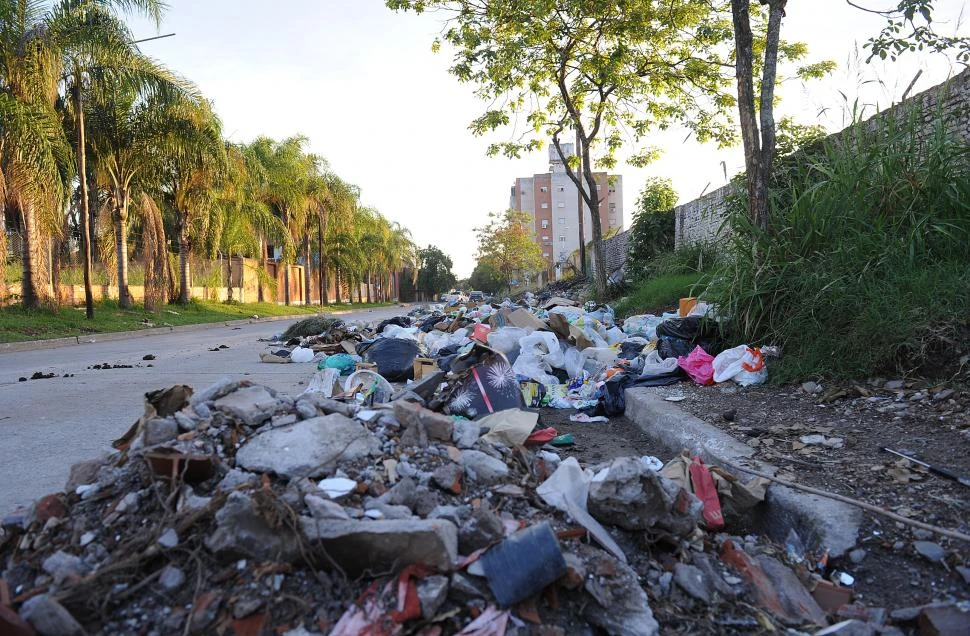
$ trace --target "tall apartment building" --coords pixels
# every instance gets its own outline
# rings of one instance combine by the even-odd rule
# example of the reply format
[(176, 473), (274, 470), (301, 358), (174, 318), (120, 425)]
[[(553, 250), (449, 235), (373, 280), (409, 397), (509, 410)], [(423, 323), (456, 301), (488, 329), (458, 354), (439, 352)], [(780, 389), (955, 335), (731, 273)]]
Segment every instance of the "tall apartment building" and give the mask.
[[(585, 202), (581, 201), (577, 187), (567, 174), (554, 146), (549, 146), (550, 172), (516, 179), (511, 191), (509, 208), (529, 213), (534, 223), (534, 239), (541, 246), (547, 265), (546, 280), (558, 280), (566, 270), (565, 263), (573, 252), (579, 249), (578, 214), (581, 203), (584, 213), (584, 234), (586, 243), (592, 240), (591, 214)], [(600, 223), (604, 236), (613, 230), (620, 231), (623, 226), (622, 176), (597, 171), (594, 175), (598, 190)], [(575, 153), (574, 144), (561, 144), (567, 157)]]

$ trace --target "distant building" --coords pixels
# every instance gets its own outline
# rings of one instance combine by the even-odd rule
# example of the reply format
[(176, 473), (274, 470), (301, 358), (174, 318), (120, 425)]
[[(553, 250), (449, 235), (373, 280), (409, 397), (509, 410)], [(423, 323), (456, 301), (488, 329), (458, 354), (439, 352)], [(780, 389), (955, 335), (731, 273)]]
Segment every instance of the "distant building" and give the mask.
[[(541, 247), (548, 265), (546, 273), (547, 280), (559, 280), (566, 268), (566, 263), (572, 253), (579, 249), (578, 214), (580, 203), (584, 211), (584, 234), (586, 244), (592, 240), (592, 224), (590, 212), (585, 203), (580, 200), (579, 191), (568, 175), (555, 147), (550, 145), (549, 150), (550, 172), (516, 179), (511, 191), (509, 207), (529, 214), (534, 220), (534, 239)], [(594, 178), (597, 184), (601, 228), (604, 236), (623, 230), (622, 176), (595, 171)], [(568, 157), (575, 155), (574, 144), (562, 144), (564, 154)]]

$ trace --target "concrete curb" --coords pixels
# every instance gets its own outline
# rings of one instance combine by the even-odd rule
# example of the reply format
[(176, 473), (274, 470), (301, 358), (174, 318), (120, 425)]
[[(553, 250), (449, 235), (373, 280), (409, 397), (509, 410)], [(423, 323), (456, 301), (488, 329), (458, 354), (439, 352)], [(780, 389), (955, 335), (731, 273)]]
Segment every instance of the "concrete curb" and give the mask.
[(331, 315), (343, 315), (365, 311), (386, 309), (394, 307), (407, 308), (409, 304), (396, 303), (380, 307), (373, 307), (358, 309), (341, 310), (329, 312), (324, 311), (313, 314), (301, 314), (253, 319), (244, 319), (165, 327), (148, 328), (139, 330), (90, 334), (52, 339), (7, 343), (0, 343), (0, 354), (60, 348), (66, 346), (93, 344), (166, 334), (176, 332), (192, 332), (223, 327), (233, 327), (254, 324), (294, 320), (311, 317), (324, 313)]
[[(632, 388), (625, 391), (626, 407), (625, 414), (647, 435), (662, 444), (669, 453), (675, 454), (686, 448), (693, 455), (698, 455), (708, 464), (722, 466), (730, 470), (732, 465), (747, 467), (773, 475), (779, 471), (776, 467), (751, 458), (755, 451), (726, 433), (706, 423), (659, 397), (649, 388)], [(783, 543), (790, 529), (795, 529), (807, 547), (823, 547), (834, 557), (842, 556), (856, 545), (863, 515), (860, 509), (844, 503), (773, 484), (768, 489), (765, 503), (757, 508), (754, 521), (766, 534)]]

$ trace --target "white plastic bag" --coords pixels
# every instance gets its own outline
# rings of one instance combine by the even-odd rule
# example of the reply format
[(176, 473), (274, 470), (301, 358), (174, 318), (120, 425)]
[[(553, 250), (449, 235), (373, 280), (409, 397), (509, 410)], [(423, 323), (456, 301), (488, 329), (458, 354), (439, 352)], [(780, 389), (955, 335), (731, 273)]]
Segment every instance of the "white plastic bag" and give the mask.
[(627, 338), (627, 334), (617, 327), (612, 327), (606, 331), (606, 339), (609, 345), (612, 346), (621, 343)]
[(562, 348), (556, 335), (550, 332), (542, 331), (537, 331), (520, 339), (520, 355), (532, 355), (549, 368), (564, 368), (565, 360)]
[(723, 382), (729, 380), (733, 380), (743, 387), (755, 384), (760, 384), (766, 381), (768, 374), (760, 349), (750, 347), (745, 344), (734, 348), (726, 350), (715, 357), (713, 361), (714, 376), (714, 382)]
[(383, 330), (382, 335), (387, 338), (391, 338), (406, 339), (416, 341), (418, 340), (419, 329), (416, 327), (408, 327), (408, 328), (393, 324), (387, 324)]
[(575, 347), (569, 347), (566, 351), (564, 355), (565, 360), (564, 367), (567, 373), (570, 378), (582, 378), (584, 366), (587, 357)]
[(517, 354), (520, 348), (520, 340), (528, 334), (525, 329), (514, 327), (504, 327), (494, 331), (490, 332), (487, 337), (487, 342), (490, 347), (501, 352), (510, 358), (514, 358)]
[(614, 364), (618, 356), (618, 350), (612, 347), (590, 347), (583, 350), (583, 353), (587, 359), (593, 359), (606, 366), (610, 366)]
[(643, 369), (641, 373), (640, 377), (645, 378), (660, 376), (669, 374), (677, 370), (678, 367), (677, 358), (672, 356), (666, 359), (662, 359), (656, 350), (652, 350), (646, 355)]
[(623, 331), (627, 334), (633, 336), (642, 336), (649, 340), (656, 340), (656, 328), (663, 322), (663, 318), (650, 314), (632, 316), (625, 319), (623, 325)]
[(291, 351), (290, 359), (295, 363), (307, 363), (312, 361), (315, 354), (312, 349), (300, 347), (298, 346)]

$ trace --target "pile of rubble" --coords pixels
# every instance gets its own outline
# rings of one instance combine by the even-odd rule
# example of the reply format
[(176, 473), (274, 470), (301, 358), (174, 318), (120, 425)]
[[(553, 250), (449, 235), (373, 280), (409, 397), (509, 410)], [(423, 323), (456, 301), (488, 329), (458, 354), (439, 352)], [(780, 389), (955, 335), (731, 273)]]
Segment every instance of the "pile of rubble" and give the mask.
[(322, 330), (269, 345), (275, 357), (317, 360), (307, 391), (292, 397), (246, 381), (226, 379), (197, 393), (183, 384), (147, 394), (145, 412), (105, 458), (74, 465), (65, 489), (0, 520), (0, 634), (51, 635), (94, 633), (339, 634), (565, 634), (570, 633), (657, 634), (660, 623), (696, 625), (706, 616), (726, 630), (816, 629), (841, 620), (834, 633), (891, 633), (884, 616), (851, 603), (851, 592), (831, 581), (819, 559), (805, 559), (793, 569), (770, 543), (727, 533), (743, 527), (745, 512), (765, 497), (766, 482), (746, 481), (694, 458), (621, 457), (600, 465), (583, 467), (532, 407), (576, 408), (580, 417), (620, 411), (626, 383), (672, 377), (682, 371), (643, 375), (657, 352), (650, 339), (624, 332), (604, 306), (576, 307), (562, 298), (537, 306), (427, 308), (374, 326), (328, 321)]

